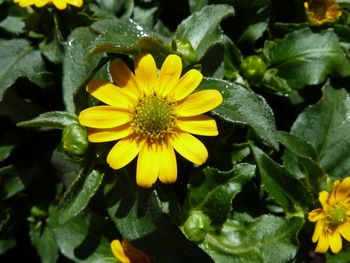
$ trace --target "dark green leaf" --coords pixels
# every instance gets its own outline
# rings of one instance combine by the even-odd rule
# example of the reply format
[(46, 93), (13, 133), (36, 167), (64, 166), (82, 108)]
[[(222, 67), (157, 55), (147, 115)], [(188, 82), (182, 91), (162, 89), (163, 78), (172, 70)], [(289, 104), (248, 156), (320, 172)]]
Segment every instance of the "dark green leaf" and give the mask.
[(0, 255), (5, 253), (7, 251), (15, 246), (16, 246), (16, 239), (15, 237), (3, 238), (0, 237)]
[(30, 224), (30, 230), (29, 234), (31, 238), (32, 245), (35, 247), (37, 252), (40, 257), (42, 263), (55, 263), (57, 260), (59, 255), (58, 253), (58, 249), (54, 235), (51, 229), (47, 226), (42, 227), (35, 224)]
[(111, 223), (99, 215), (92, 213), (85, 213), (76, 217), (68, 223), (63, 225), (58, 224), (59, 214), (52, 208), (50, 219), (50, 227), (54, 233), (58, 246), (62, 254), (75, 262), (88, 263), (115, 263), (116, 259), (112, 253), (110, 246), (110, 241), (114, 239), (120, 239), (120, 235), (115, 230), (115, 229)]
[(59, 41), (58, 37), (55, 34), (52, 39), (46, 39), (41, 42), (39, 46), (40, 50), (43, 54), (48, 59), (54, 63), (62, 63), (64, 54), (63, 53), (63, 46)]
[(323, 89), (324, 93), (322, 99), (317, 103), (309, 107), (299, 115), (290, 132), (310, 143), (316, 151), (318, 161), (323, 169), (334, 178), (342, 178), (348, 174), (350, 167), (350, 157), (349, 153), (350, 145), (350, 98), (348, 93), (345, 88), (338, 87), (333, 88), (331, 84), (326, 84)]
[(307, 190), (301, 182), (293, 177), (285, 168), (274, 161), (258, 148), (252, 144), (251, 148), (261, 176), (261, 184), (263, 188), (267, 191), (274, 201), (283, 207), (286, 212), (291, 212), (302, 209), (306, 205), (311, 205), (313, 201), (311, 193)]
[(338, 38), (332, 29), (317, 33), (313, 33), (310, 29), (303, 29), (289, 34), (283, 39), (279, 41), (268, 51), (271, 61), (270, 67), (278, 68), (278, 76), (286, 79), (289, 85), (293, 89), (299, 89), (307, 85), (312, 85), (319, 84), (325, 80), (328, 75), (337, 76), (350, 76), (350, 63), (344, 52), (340, 46)]
[(95, 170), (87, 175), (78, 175), (74, 182), (70, 186), (67, 190), (62, 199), (59, 205), (59, 223), (63, 224), (69, 221), (84, 209), (88, 204), (91, 199), (98, 189), (102, 181), (104, 174), (101, 173)]
[(175, 39), (180, 40), (189, 40), (193, 47), (196, 51), (199, 59), (201, 59), (210, 48), (215, 45), (222, 42), (224, 37), (224, 34), (220, 27), (220, 22), (226, 17), (234, 15), (234, 10), (232, 6), (224, 5), (210, 5), (205, 7), (199, 11), (194, 13), (189, 17), (181, 22), (176, 31), (175, 35)]
[(21, 17), (13, 16), (10, 15), (0, 22), (0, 28), (5, 30), (10, 33), (17, 34), (19, 34), (23, 33), (25, 25)]
[(147, 189), (143, 189), (136, 186), (133, 179), (129, 178), (126, 174), (118, 174), (113, 177), (113, 181), (106, 184), (105, 189), (105, 197), (107, 209), (110, 216), (120, 233), (137, 247), (144, 251), (159, 262), (199, 262), (203, 263), (208, 262), (213, 262), (207, 255), (191, 242), (186, 239), (177, 226), (173, 225), (165, 213), (159, 199), (154, 191)]
[(18, 77), (26, 77), (33, 82), (41, 86), (42, 82), (44, 67), (43, 61), (39, 51), (35, 51), (33, 47), (31, 47), (28, 41), (24, 39), (18, 39), (8, 40), (0, 39), (0, 58), (1, 56), (0, 65), (0, 101), (1, 101), (6, 89), (12, 85)]
[(229, 212), (232, 210), (232, 201), (236, 194), (240, 192), (243, 185), (255, 175), (255, 166), (247, 163), (242, 163), (234, 166), (234, 168), (230, 171), (225, 172), (212, 168), (206, 168), (195, 174), (191, 175), (188, 190), (185, 208), (187, 212), (194, 211), (201, 211), (208, 214), (214, 224), (219, 224), (225, 221)]
[(48, 112), (41, 114), (37, 117), (31, 120), (21, 122), (17, 124), (17, 126), (22, 127), (41, 127), (57, 129), (63, 129), (67, 126), (78, 122), (77, 117), (67, 112), (55, 111), (51, 112)]
[(226, 81), (206, 78), (202, 82), (199, 87), (199, 90), (210, 89), (216, 89), (220, 91), (223, 96), (223, 103), (211, 112), (214, 114), (219, 116), (225, 120), (233, 123), (247, 125), (252, 128), (258, 137), (265, 143), (275, 149), (278, 149), (278, 143), (276, 133), (275, 122), (273, 112), (263, 97), (260, 96), (240, 85)]
[(254, 263), (258, 262), (265, 263), (283, 263), (288, 262), (294, 258), (298, 250), (298, 246), (297, 235), (303, 224), (303, 219), (296, 217), (286, 219), (270, 215), (264, 215), (255, 219), (242, 215), (237, 215), (232, 219), (228, 219), (224, 224), (219, 234), (215, 233), (207, 233), (205, 241), (199, 246), (204, 250), (214, 259), (216, 263)]
[(1, 199), (5, 200), (13, 196), (19, 192), (25, 189), (25, 184), (22, 180), (22, 179), (17, 172), (15, 167), (11, 165), (11, 166), (0, 167), (0, 187)]
[(328, 253), (326, 255), (326, 262), (329, 263), (346, 263), (350, 262), (350, 251), (348, 250), (343, 250), (336, 254)]

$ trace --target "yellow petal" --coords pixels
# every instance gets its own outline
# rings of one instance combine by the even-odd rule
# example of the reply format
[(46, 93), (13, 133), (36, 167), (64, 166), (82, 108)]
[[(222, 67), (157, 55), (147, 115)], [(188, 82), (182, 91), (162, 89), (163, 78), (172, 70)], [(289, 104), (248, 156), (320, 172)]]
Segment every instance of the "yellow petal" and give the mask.
[(113, 81), (125, 92), (130, 96), (134, 98), (138, 98), (140, 95), (140, 89), (138, 86), (136, 79), (134, 75), (130, 70), (128, 66), (120, 59), (115, 59), (110, 65), (110, 71)]
[(194, 69), (192, 69), (189, 71), (183, 76), (181, 78), (178, 82), (174, 88), (174, 89), (170, 96), (176, 101), (181, 100), (185, 98), (193, 92), (198, 86), (203, 78), (203, 75), (198, 71)]
[(158, 93), (159, 95), (163, 96), (167, 96), (175, 87), (181, 75), (182, 69), (182, 62), (180, 57), (176, 55), (169, 55), (165, 60), (162, 66), (159, 74)]
[(89, 108), (82, 111), (79, 116), (79, 120), (80, 124), (88, 127), (95, 128), (111, 128), (119, 126), (128, 123), (130, 120), (130, 114), (129, 112), (119, 108), (110, 106), (97, 106)]
[(317, 245), (315, 249), (315, 252), (320, 253), (326, 253), (327, 249), (328, 251), (329, 246), (329, 242), (328, 238), (330, 238), (323, 233), (321, 233), (321, 234), (318, 241)]
[(315, 243), (319, 238), (322, 233), (323, 229), (324, 226), (322, 221), (318, 221), (316, 224), (314, 232), (312, 238), (312, 242)]
[[(20, 0), (18, 1), (17, 1), (21, 7), (25, 7), (36, 4), (37, 1), (35, 0)], [(48, 0), (46, 1), (45, 1), (46, 3), (44, 4), (47, 4)]]
[(216, 90), (204, 90), (193, 94), (189, 96), (177, 105), (175, 110), (177, 114), (179, 117), (183, 117), (199, 115), (206, 112), (211, 110), (220, 105), (223, 99), (221, 93)]
[(161, 147), (155, 143), (145, 143), (140, 150), (137, 162), (137, 166), (136, 179), (137, 184), (141, 187), (147, 188), (151, 187), (156, 181), (158, 177), (160, 167), (161, 159)]
[(160, 162), (159, 180), (163, 183), (173, 183), (176, 181), (177, 177), (177, 167), (176, 158), (174, 150), (172, 146), (169, 142), (162, 144), (161, 148), (162, 147), (160, 155), (161, 163)]
[(78, 7), (82, 7), (83, 3), (83, 0), (66, 0), (67, 4), (68, 4)]
[(141, 144), (133, 135), (130, 135), (130, 136), (122, 139), (117, 142), (114, 146), (109, 153), (107, 157), (107, 162), (110, 166), (112, 168), (116, 170), (121, 168), (128, 164), (129, 163), (136, 157), (139, 152), (139, 149)]
[(111, 249), (115, 257), (122, 263), (131, 263), (130, 259), (127, 257), (122, 246), (121, 242), (118, 240), (113, 240), (111, 243)]
[(147, 54), (144, 53), (137, 55), (134, 62), (135, 66), (135, 75), (140, 87), (148, 94), (150, 94), (155, 91), (157, 79), (157, 69), (156, 64), (151, 54)]
[(214, 136), (218, 135), (218, 131), (215, 120), (205, 115), (197, 115), (199, 116), (185, 117), (179, 117), (176, 121), (177, 127), (178, 127), (183, 131), (198, 135), (210, 136)]
[(329, 195), (330, 194), (326, 191), (321, 191), (319, 194), (319, 200), (323, 208), (324, 206), (324, 208), (328, 205), (327, 203)]
[(350, 177), (345, 177), (347, 178), (343, 179), (341, 183), (340, 182), (335, 192), (335, 197), (337, 200), (338, 201), (346, 203), (346, 202), (350, 201)]
[(308, 216), (308, 220), (312, 222), (315, 222), (321, 219), (323, 215), (323, 210), (321, 209), (316, 209), (312, 210), (311, 212), (309, 212)]
[(93, 143), (106, 142), (117, 140), (126, 137), (130, 135), (132, 131), (129, 124), (125, 124), (125, 125), (107, 129), (102, 129), (88, 128), (88, 140)]
[(122, 89), (107, 81), (100, 79), (95, 79), (93, 80), (92, 80), (87, 84), (86, 89), (90, 94), (99, 100), (109, 105), (119, 107), (124, 109), (128, 109), (133, 103), (133, 102)]
[(60, 10), (62, 10), (66, 9), (67, 5), (66, 1), (64, 0), (51, 0), (56, 7), (57, 8)]
[(200, 165), (204, 163), (207, 159), (208, 157), (208, 153), (206, 147), (195, 137), (188, 133), (178, 131), (174, 137), (173, 139), (173, 143), (172, 144), (175, 150), (181, 155), (188, 160), (196, 164)]
[(334, 253), (338, 253), (342, 248), (342, 240), (339, 231), (335, 230), (332, 235), (329, 236), (329, 240), (331, 251)]
[(348, 241), (350, 242), (350, 223), (348, 222), (345, 223), (339, 227), (340, 234)]

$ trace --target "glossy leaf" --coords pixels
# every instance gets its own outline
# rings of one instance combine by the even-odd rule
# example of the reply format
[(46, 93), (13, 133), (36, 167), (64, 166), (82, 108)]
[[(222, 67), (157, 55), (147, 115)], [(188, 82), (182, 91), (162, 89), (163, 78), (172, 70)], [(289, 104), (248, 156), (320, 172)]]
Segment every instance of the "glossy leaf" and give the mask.
[(271, 215), (264, 215), (255, 219), (245, 215), (237, 215), (232, 219), (227, 219), (219, 233), (207, 233), (205, 241), (199, 246), (204, 250), (213, 258), (216, 263), (254, 263), (258, 262), (265, 263), (284, 263), (294, 258), (298, 250), (298, 246), (297, 235), (303, 223), (302, 219), (297, 217), (293, 217), (289, 219), (278, 217)]
[(31, 120), (21, 122), (17, 124), (20, 127), (41, 127), (57, 129), (63, 129), (67, 126), (71, 124), (74, 124), (78, 122), (78, 120), (76, 116), (68, 113), (69, 112), (54, 111), (52, 112), (46, 112), (41, 114), (37, 117)]
[(44, 68), (43, 60), (41, 56), (39, 51), (35, 51), (28, 41), (24, 39), (14, 39), (10, 40), (0, 39), (0, 58), (1, 56), (0, 65), (0, 101), (1, 101), (6, 90), (9, 87), (15, 82), (17, 78), (22, 77), (26, 77), (33, 82), (39, 85), (43, 84), (42, 83), (42, 75)]
[(261, 178), (261, 186), (267, 191), (274, 201), (283, 207), (286, 212), (292, 212), (300, 209), (306, 205), (311, 205), (313, 201), (311, 194), (304, 186), (301, 182), (293, 177), (284, 167), (277, 163), (268, 156), (261, 150), (257, 147), (252, 145), (251, 147), (253, 155), (258, 167)]
[(326, 84), (323, 88), (323, 96), (321, 100), (315, 104), (307, 108), (299, 115), (290, 132), (303, 139), (311, 144), (315, 150), (317, 155), (317, 160), (323, 169), (334, 178), (342, 178), (349, 174), (350, 164), (350, 156), (348, 153), (350, 146), (350, 136), (349, 132), (350, 128), (350, 98), (345, 88), (339, 87), (334, 87), (330, 84)]
[(271, 61), (270, 67), (278, 68), (278, 76), (286, 79), (289, 86), (293, 89), (300, 89), (307, 85), (314, 85), (322, 83), (329, 75), (334, 76), (350, 76), (350, 63), (341, 47), (337, 36), (332, 29), (321, 32), (315, 33), (308, 29), (303, 29), (289, 34), (284, 38), (273, 45), (271, 49), (268, 49), (269, 57)]
[(165, 213), (155, 191), (148, 189), (143, 189), (135, 185), (134, 180), (128, 177), (131, 175), (121, 174), (117, 174), (106, 185), (104, 190), (106, 204), (109, 215), (122, 236), (152, 257), (156, 259), (160, 262), (213, 262), (209, 257), (194, 244), (186, 239), (177, 226), (173, 225), (168, 217)]
[(103, 174), (96, 170), (94, 170), (87, 175), (79, 174), (75, 180), (70, 186), (65, 193), (59, 205), (58, 210), (60, 216), (59, 219), (59, 223), (63, 224), (69, 221), (84, 209), (88, 204), (90, 200), (98, 189), (102, 181), (104, 174)]
[(249, 126), (262, 141), (274, 149), (278, 149), (278, 143), (276, 135), (276, 130), (273, 112), (263, 97), (260, 96), (238, 84), (226, 81), (214, 79), (206, 78), (201, 83), (198, 90), (211, 89), (216, 89), (221, 92), (223, 99), (223, 103), (212, 111), (213, 115), (217, 115), (226, 121), (236, 124), (241, 124)]
[(191, 175), (188, 190), (185, 206), (185, 210), (190, 211), (201, 211), (208, 215), (214, 224), (223, 223), (226, 219), (228, 214), (232, 209), (232, 201), (236, 194), (242, 190), (242, 186), (255, 175), (255, 166), (247, 163), (242, 163), (234, 166), (232, 170), (225, 172), (212, 168), (206, 168), (196, 174)]
[(199, 11), (194, 13), (186, 19), (181, 22), (176, 31), (175, 35), (175, 39), (180, 40), (189, 40), (192, 46), (196, 51), (199, 59), (201, 59), (210, 48), (217, 44), (222, 42), (224, 37), (224, 33), (220, 27), (220, 22), (226, 17), (234, 15), (234, 10), (232, 6), (224, 5), (208, 5)]

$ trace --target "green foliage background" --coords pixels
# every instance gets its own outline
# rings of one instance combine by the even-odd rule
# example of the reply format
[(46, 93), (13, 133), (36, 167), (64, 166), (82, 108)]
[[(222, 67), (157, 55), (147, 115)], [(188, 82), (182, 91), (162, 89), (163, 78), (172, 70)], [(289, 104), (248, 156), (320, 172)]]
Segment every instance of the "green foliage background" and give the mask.
[[(141, 0), (89, 0), (80, 8), (70, 7), (60, 12), (52, 6), (21, 8), (10, 0), (0, 0), (0, 262), (16, 262), (25, 256), (27, 262), (118, 262), (109, 248), (110, 240), (124, 238), (148, 254), (157, 262), (277, 263), (292, 262), (350, 262), (350, 247), (344, 240), (344, 249), (338, 254), (315, 255), (311, 238), (314, 226), (307, 221), (307, 213), (318, 206), (318, 191), (330, 189), (334, 180), (350, 176), (350, 55), (350, 0), (338, 1), (343, 14), (335, 24), (312, 28), (307, 22), (302, 1), (252, 0), (183, 0), (179, 1)], [(205, 77), (197, 90), (216, 89), (222, 93), (224, 102), (210, 113), (218, 122), (220, 136), (201, 139), (209, 149), (209, 160), (198, 168), (177, 155), (179, 175), (178, 181), (171, 185), (156, 184), (152, 189), (142, 189), (135, 185), (135, 162), (122, 170), (112, 171), (104, 161), (112, 144), (87, 144), (85, 129), (78, 124), (77, 116), (81, 110), (99, 103), (85, 92), (85, 85), (93, 78), (110, 79), (108, 64), (111, 59), (119, 57), (132, 66), (133, 55), (147, 51), (154, 56), (159, 67), (168, 54), (175, 53), (182, 57), (185, 72), (192, 68), (200, 69)], [(241, 63), (253, 54), (252, 62)]]

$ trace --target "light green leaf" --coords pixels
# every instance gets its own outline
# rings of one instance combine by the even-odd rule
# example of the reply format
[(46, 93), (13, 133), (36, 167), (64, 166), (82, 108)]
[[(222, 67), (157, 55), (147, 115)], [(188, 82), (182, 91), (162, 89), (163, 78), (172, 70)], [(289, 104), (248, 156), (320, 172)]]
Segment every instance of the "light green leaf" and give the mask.
[(350, 63), (339, 43), (339, 39), (332, 29), (321, 32), (315, 33), (308, 29), (303, 29), (289, 34), (284, 38), (276, 43), (272, 48), (268, 50), (271, 62), (270, 67), (278, 69), (278, 76), (286, 79), (289, 85), (293, 89), (300, 89), (307, 85), (314, 85), (322, 83), (329, 75), (334, 76), (350, 76)]
[(219, 224), (225, 221), (229, 212), (232, 210), (232, 201), (236, 194), (240, 192), (243, 185), (255, 175), (255, 166), (247, 163), (242, 163), (234, 166), (232, 170), (225, 172), (212, 168), (206, 168), (202, 171), (195, 174), (191, 175), (189, 183), (187, 197), (185, 203), (185, 209), (187, 212), (194, 211), (201, 211), (208, 215), (214, 224)]
[(254, 263), (258, 262), (263, 263), (283, 263), (288, 262), (294, 258), (298, 250), (298, 246), (297, 235), (303, 224), (303, 220), (298, 217), (287, 219), (270, 215), (264, 215), (255, 219), (242, 215), (236, 215), (233, 219), (229, 219), (224, 223), (223, 227), (219, 233), (207, 233), (205, 241), (199, 246), (213, 258), (216, 263)]
[(20, 34), (23, 33), (25, 26), (25, 24), (21, 17), (13, 16), (10, 15), (8, 16), (0, 22), (0, 28), (10, 33), (16, 34)]
[(293, 212), (302, 209), (307, 205), (312, 205), (313, 200), (311, 194), (304, 186), (301, 182), (293, 177), (284, 167), (277, 163), (269, 157), (262, 151), (254, 145), (250, 145), (261, 176), (261, 186), (267, 191), (274, 201), (283, 207), (286, 212)]
[(37, 117), (31, 120), (25, 121), (18, 123), (17, 122), (17, 126), (22, 127), (41, 127), (57, 129), (63, 129), (67, 126), (78, 122), (77, 117), (67, 112), (55, 111), (51, 112), (48, 112), (41, 114)]
[(307, 108), (299, 115), (292, 128), (291, 133), (303, 139), (311, 144), (315, 150), (317, 155), (317, 160), (322, 168), (333, 178), (342, 178), (349, 175), (350, 165), (350, 157), (349, 153), (350, 145), (350, 97), (346, 89), (339, 86), (334, 87), (330, 84), (326, 84), (323, 88), (323, 97), (319, 102)]
[(138, 248), (142, 250), (159, 262), (187, 262), (200, 263), (213, 262), (204, 252), (191, 242), (186, 239), (177, 226), (173, 225), (168, 217), (165, 213), (160, 201), (157, 196), (156, 192), (149, 189), (144, 189), (136, 186), (134, 182), (135, 178), (130, 179), (130, 175), (122, 174), (117, 174), (110, 178), (104, 189), (106, 205), (110, 217), (121, 234)]
[(43, 61), (39, 51), (35, 51), (33, 47), (31, 47), (28, 41), (24, 39), (14, 39), (10, 40), (0, 39), (0, 58), (1, 56), (0, 65), (0, 101), (1, 101), (6, 90), (9, 87), (15, 82), (17, 78), (22, 77), (26, 77), (33, 82), (41, 86), (42, 82), (44, 67)]
[(219, 43), (223, 41), (224, 34), (220, 27), (220, 22), (226, 17), (234, 15), (234, 10), (232, 6), (224, 5), (208, 5), (199, 11), (194, 13), (186, 19), (181, 22), (176, 31), (174, 38), (178, 40), (189, 40), (191, 44), (196, 51), (199, 59), (201, 59), (210, 48)]
[(60, 224), (64, 224), (70, 220), (83, 210), (88, 204), (90, 200), (94, 195), (98, 189), (102, 181), (104, 174), (96, 170), (94, 170), (87, 175), (79, 174), (75, 180), (66, 191), (60, 203), (58, 208), (58, 212), (60, 216), (58, 220)]
[(34, 224), (30, 224), (30, 229), (29, 233), (31, 240), (32, 244), (35, 248), (37, 252), (40, 257), (42, 263), (55, 263), (57, 260), (59, 256), (58, 249), (54, 235), (51, 229), (46, 225), (43, 227), (39, 227), (38, 225)]
[(274, 149), (278, 149), (278, 143), (276, 135), (276, 130), (273, 112), (263, 97), (260, 96), (249, 90), (241, 85), (226, 81), (214, 79), (206, 78), (202, 82), (197, 90), (216, 89), (221, 92), (223, 99), (223, 103), (212, 111), (213, 115), (217, 115), (227, 121), (237, 124), (242, 124), (251, 127), (257, 136), (265, 143)]

